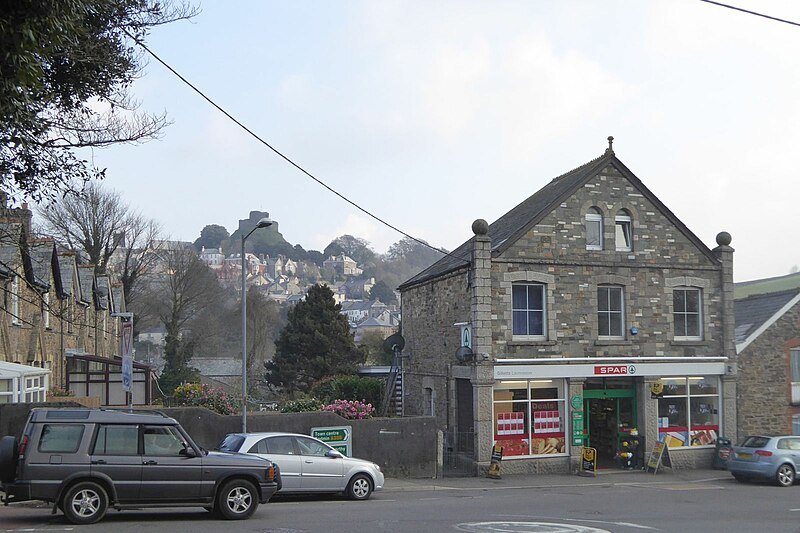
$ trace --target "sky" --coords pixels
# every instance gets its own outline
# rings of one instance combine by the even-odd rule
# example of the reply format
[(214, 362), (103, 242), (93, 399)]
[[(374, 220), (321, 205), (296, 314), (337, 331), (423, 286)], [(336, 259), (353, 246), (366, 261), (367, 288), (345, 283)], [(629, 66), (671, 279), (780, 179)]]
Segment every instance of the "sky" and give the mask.
[[(720, 230), (732, 234), (735, 282), (785, 275), (800, 263), (797, 233), (800, 180), (796, 158), (800, 141), (800, 28), (693, 0), (584, 0), (340, 1), (206, 0), (198, 17), (155, 29), (146, 43), (154, 52), (254, 132), (333, 189), (404, 232), (450, 251), (472, 236), (471, 223), (479, 217), (492, 222), (557, 176), (601, 155), (613, 134), (615, 154), (711, 249)], [(130, 90), (145, 112), (167, 112), (172, 122), (160, 139), (138, 146), (123, 145), (92, 152), (94, 164), (107, 168), (105, 186), (121, 193), (133, 208), (158, 221), (172, 238), (194, 242), (206, 224), (220, 224), (232, 233), (251, 210), (267, 211), (288, 242), (319, 251), (343, 233), (365, 238), (379, 254), (403, 237), (320, 186), (236, 126), (152, 58)], [(800, 23), (800, 2), (789, 0), (728, 0), (738, 6)]]

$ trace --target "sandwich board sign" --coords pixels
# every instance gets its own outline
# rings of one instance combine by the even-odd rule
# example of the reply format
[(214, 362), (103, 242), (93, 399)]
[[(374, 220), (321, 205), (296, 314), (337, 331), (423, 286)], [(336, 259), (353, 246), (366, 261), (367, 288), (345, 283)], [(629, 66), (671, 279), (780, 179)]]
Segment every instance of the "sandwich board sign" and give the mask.
[(311, 428), (310, 435), (324, 442), (344, 455), (348, 457), (352, 457), (352, 426), (338, 426), (336, 427), (319, 427)]
[(660, 465), (666, 466), (671, 468), (671, 462), (669, 456), (668, 448), (663, 441), (658, 441), (654, 446), (647, 463), (646, 468), (648, 472), (652, 468), (654, 475), (656, 474)]

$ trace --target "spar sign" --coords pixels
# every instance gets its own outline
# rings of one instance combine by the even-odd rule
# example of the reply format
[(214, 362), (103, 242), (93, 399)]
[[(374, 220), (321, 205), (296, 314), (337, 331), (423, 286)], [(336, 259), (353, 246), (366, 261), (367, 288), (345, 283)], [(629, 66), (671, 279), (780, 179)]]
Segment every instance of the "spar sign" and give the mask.
[(344, 455), (348, 457), (352, 456), (352, 426), (339, 426), (337, 427), (319, 427), (311, 428), (311, 436), (324, 442)]
[(636, 370), (634, 365), (594, 365), (594, 375), (607, 376), (631, 375), (635, 374)]

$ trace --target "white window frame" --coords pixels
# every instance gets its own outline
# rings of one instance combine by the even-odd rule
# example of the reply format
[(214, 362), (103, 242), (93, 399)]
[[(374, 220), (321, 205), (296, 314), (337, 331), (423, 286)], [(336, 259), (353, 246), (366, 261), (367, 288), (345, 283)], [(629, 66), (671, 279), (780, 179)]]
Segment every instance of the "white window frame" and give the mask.
[(11, 293), (11, 303), (12, 325), (21, 325), (19, 306), (19, 276), (15, 275), (12, 282)]
[[(546, 340), (548, 328), (547, 323), (547, 285), (543, 283), (531, 282), (514, 282), (512, 285), (512, 318), (511, 322), (512, 338), (516, 340)], [(514, 332), (514, 314), (517, 312), (526, 312), (526, 329), (528, 324), (527, 313), (541, 313), (542, 317), (542, 334), (518, 333)], [(530, 287), (538, 287), (541, 292), (542, 309), (531, 309), (529, 303), (528, 292)], [(515, 287), (520, 287), (522, 286), (526, 287), (526, 308), (515, 308), (514, 303), (513, 292)]]
[(633, 251), (632, 217), (624, 210), (620, 210), (615, 217), (615, 243), (617, 251)]
[[(674, 287), (672, 291), (673, 303), (672, 315), (674, 339), (678, 341), (698, 341), (703, 339), (704, 324), (703, 323), (703, 290), (697, 287)], [(676, 309), (674, 305), (676, 291), (682, 291), (686, 292), (693, 291), (698, 294), (698, 307), (696, 312), (690, 312), (685, 309), (681, 310)], [(683, 315), (685, 320), (683, 324), (687, 324), (690, 316), (697, 316), (697, 325), (698, 335), (679, 335), (677, 328), (675, 319), (677, 315)], [(688, 300), (684, 297), (684, 301)], [(685, 333), (685, 328), (683, 333)]]
[[(800, 347), (796, 348), (791, 348), (789, 352), (790, 373), (791, 381), (791, 403), (794, 405), (800, 405)], [(793, 433), (797, 435), (800, 435), (800, 433)]]
[[(598, 285), (597, 290), (598, 306), (597, 310), (598, 332), (598, 338), (603, 340), (610, 339), (616, 340), (625, 338), (625, 292), (624, 287), (615, 285)], [(600, 330), (600, 318), (601, 314), (606, 314), (608, 319), (609, 329), (612, 322), (611, 319), (613, 315), (619, 315), (620, 319), (620, 328), (619, 335), (609, 334), (603, 334)], [(619, 302), (619, 309), (611, 309), (610, 290), (618, 290), (620, 295)], [(606, 301), (608, 310), (601, 310), (600, 300), (601, 300), (600, 290), (608, 290)]]
[(45, 329), (50, 329), (50, 292), (46, 292), (42, 295), (43, 311), (43, 319)]
[[(585, 216), (585, 225), (586, 247), (587, 250), (603, 250), (604, 239), (603, 238), (603, 217), (601, 211), (595, 207), (591, 207), (587, 212)], [(597, 244), (589, 244), (589, 229), (590, 225), (597, 226), (599, 243)]]

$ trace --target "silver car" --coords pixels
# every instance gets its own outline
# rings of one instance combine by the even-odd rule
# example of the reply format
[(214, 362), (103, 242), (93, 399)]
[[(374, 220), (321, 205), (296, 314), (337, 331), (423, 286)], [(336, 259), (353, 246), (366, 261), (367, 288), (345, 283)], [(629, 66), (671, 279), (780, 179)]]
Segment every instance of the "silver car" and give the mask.
[(746, 481), (751, 479), (772, 480), (778, 485), (786, 487), (794, 484), (800, 464), (800, 436), (747, 436), (739, 446), (735, 446), (727, 464), (729, 470), (738, 481)]
[(322, 441), (306, 435), (290, 433), (269, 432), (265, 433), (233, 433), (226, 436), (217, 448), (221, 451), (253, 454), (263, 458), (268, 458), (278, 465), (280, 473), (279, 494), (296, 493), (332, 493), (341, 492), (347, 497), (354, 500), (367, 500), (373, 491), (381, 491), (384, 485), (384, 476), (379, 466), (373, 462), (355, 458), (346, 457)]

